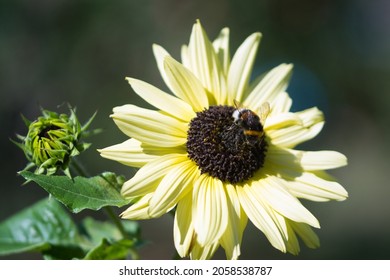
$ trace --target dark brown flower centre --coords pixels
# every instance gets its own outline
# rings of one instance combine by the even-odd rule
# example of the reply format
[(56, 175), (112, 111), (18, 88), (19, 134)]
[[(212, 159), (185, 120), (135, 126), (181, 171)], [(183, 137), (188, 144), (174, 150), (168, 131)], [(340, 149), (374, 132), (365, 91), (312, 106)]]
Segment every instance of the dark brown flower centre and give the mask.
[(249, 135), (242, 124), (234, 121), (233, 113), (237, 108), (230, 106), (213, 106), (201, 112), (198, 112), (196, 117), (191, 120), (187, 138), (187, 150), (189, 158), (197, 164), (202, 173), (206, 173), (225, 182), (234, 184), (243, 182), (251, 178), (256, 171), (263, 166), (264, 162), (267, 145), (264, 135)]
[(50, 138), (49, 132), (52, 130), (56, 130), (61, 128), (60, 127), (53, 125), (52, 125), (44, 127), (39, 133), (38, 136), (40, 138)]

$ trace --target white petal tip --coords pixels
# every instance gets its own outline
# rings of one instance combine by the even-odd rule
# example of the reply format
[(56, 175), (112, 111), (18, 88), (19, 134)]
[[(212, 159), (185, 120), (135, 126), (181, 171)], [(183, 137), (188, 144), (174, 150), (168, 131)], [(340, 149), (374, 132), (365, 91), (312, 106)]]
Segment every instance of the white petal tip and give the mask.
[(157, 54), (169, 55), (165, 49), (161, 46), (157, 44), (153, 44), (152, 47), (154, 53)]
[(343, 193), (339, 193), (340, 196), (341, 197), (336, 200), (338, 201), (342, 201), (346, 200), (349, 196), (348, 192), (346, 191)]
[(320, 229), (321, 228), (320, 224), (318, 220), (316, 220), (316, 222), (310, 225), (313, 226), (315, 228)]
[(262, 37), (262, 33), (260, 32), (256, 32), (253, 34), (257, 39), (261, 39)]

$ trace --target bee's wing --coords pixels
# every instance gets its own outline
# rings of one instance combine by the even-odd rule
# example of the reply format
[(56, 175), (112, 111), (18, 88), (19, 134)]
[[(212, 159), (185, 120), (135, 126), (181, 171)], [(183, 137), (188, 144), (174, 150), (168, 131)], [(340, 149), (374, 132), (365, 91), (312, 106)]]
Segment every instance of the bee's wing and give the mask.
[(233, 100), (234, 106), (235, 106), (237, 110), (244, 108), (243, 104), (237, 100), (235, 99)]
[(259, 109), (259, 117), (262, 124), (264, 125), (265, 121), (267, 118), (270, 112), (270, 104), (267, 102), (266, 102), (262, 104)]

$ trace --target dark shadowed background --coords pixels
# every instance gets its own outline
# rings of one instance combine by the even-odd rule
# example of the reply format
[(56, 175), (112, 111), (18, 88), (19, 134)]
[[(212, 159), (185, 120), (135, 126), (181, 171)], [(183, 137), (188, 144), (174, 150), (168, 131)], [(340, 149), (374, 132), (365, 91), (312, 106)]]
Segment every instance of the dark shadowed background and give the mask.
[[(194, 1), (172, 0), (122, 0), (116, 1), (88, 0), (2, 0), (0, 4), (0, 123), (1, 172), (0, 221), (48, 195), (36, 185), (21, 186), (23, 180), (15, 174), (27, 164), (21, 151), (9, 141), (16, 133), (25, 134), (26, 129), (20, 117), (21, 113), (29, 119), (37, 117), (40, 107), (56, 111), (58, 105), (69, 103), (76, 106), (80, 120), (85, 121), (97, 110), (98, 114), (92, 126), (103, 128), (102, 133), (90, 139), (94, 145), (80, 157), (93, 175), (105, 171), (113, 171), (130, 178), (136, 171), (100, 157), (95, 149), (119, 143), (126, 139), (109, 117), (114, 106), (130, 103), (148, 107), (131, 89), (124, 78), (128, 76), (138, 78), (165, 89), (158, 72), (152, 52), (152, 44), (157, 43), (165, 47), (174, 57), (179, 58), (181, 44), (188, 42), (193, 23), (199, 18), (210, 37), (214, 38), (224, 26), (231, 28), (231, 52), (235, 50), (243, 40), (253, 32), (261, 31), (263, 35), (254, 72), (258, 74), (283, 62), (294, 63), (294, 73), (288, 90), (294, 101), (293, 111), (317, 106), (325, 112), (326, 124), (320, 136), (300, 147), (315, 150), (338, 150), (348, 156), (349, 166), (332, 171), (349, 193), (349, 199), (343, 202), (316, 203), (302, 202), (318, 217), (322, 228), (316, 231), (321, 239), (321, 247), (315, 251), (302, 246), (301, 254), (297, 257), (274, 250), (262, 233), (251, 225), (247, 227), (243, 242), (243, 259), (390, 259), (390, 185), (389, 181), (390, 97), (390, 2), (386, 0), (296, 1), (268, 0), (202, 0)], [(159, 219), (141, 222), (144, 237), (152, 242), (140, 251), (142, 259), (170, 259), (174, 252), (171, 216), (167, 215)], [(37, 254), (8, 256), (13, 259), (28, 258), (40, 258)], [(78, 219), (92, 211), (73, 216)], [(224, 258), (223, 252), (219, 252), (215, 258)], [(66, 104), (60, 110), (66, 111)]]

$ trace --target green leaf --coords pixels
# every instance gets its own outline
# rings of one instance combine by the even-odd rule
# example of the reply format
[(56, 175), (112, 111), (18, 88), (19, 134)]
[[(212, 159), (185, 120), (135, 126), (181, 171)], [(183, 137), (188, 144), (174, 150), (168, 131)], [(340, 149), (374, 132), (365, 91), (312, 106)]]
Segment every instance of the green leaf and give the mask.
[(126, 259), (129, 255), (138, 257), (138, 254), (135, 252), (134, 247), (135, 246), (133, 241), (126, 239), (115, 242), (111, 242), (106, 239), (102, 239), (100, 244), (89, 252), (87, 254), (83, 259), (90, 260), (113, 260)]
[[(123, 236), (119, 229), (113, 223), (105, 221), (98, 221), (90, 217), (86, 217), (82, 222), (82, 227), (88, 236), (91, 242), (92, 242), (96, 245), (102, 241), (103, 237), (109, 241), (115, 241), (122, 240)], [(140, 230), (138, 222), (132, 221), (124, 220), (120, 221), (124, 227), (127, 234), (129, 238), (136, 240), (140, 237)]]
[(72, 212), (77, 213), (85, 209), (98, 210), (105, 206), (115, 206), (120, 207), (129, 203), (129, 201), (123, 198), (120, 193), (120, 188), (123, 182), (123, 179), (110, 172), (107, 172), (97, 176), (89, 178), (81, 177), (70, 178), (66, 176), (60, 176), (37, 174), (27, 171), (18, 172), (27, 180), (33, 181), (39, 185), (70, 209)]
[(125, 220), (121, 222), (127, 234), (126, 238), (124, 238), (120, 230), (113, 223), (109, 222), (98, 221), (90, 217), (88, 217), (83, 220), (81, 225), (89, 239), (94, 245), (90, 250), (85, 257), (85, 259), (124, 259), (129, 258), (134, 259), (138, 259), (137, 249), (145, 243), (141, 240), (139, 222)]
[[(39, 251), (49, 251), (56, 247), (67, 247), (77, 250), (77, 246), (74, 245), (78, 243), (79, 237), (76, 226), (72, 220), (57, 201), (53, 199), (44, 199), (39, 202), (23, 210), (0, 223), (0, 255), (12, 254), (30, 251), (34, 250)], [(62, 250), (63, 255), (66, 252)]]

